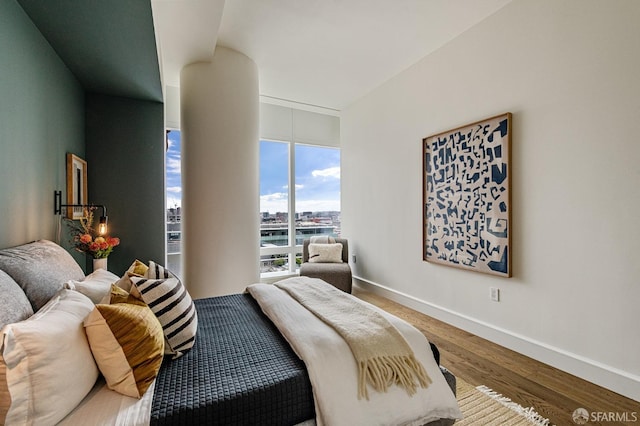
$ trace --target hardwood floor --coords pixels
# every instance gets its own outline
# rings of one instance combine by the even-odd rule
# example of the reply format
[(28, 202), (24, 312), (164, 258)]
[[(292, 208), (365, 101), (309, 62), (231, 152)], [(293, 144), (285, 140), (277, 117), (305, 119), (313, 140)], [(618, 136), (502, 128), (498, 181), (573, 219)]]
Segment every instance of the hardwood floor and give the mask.
[(574, 410), (581, 407), (586, 409), (590, 412), (602, 412), (625, 413), (630, 422), (589, 422), (589, 424), (615, 425), (613, 424), (640, 425), (640, 403), (505, 348), (375, 294), (354, 287), (353, 294), (407, 321), (423, 332), (440, 350), (441, 364), (450, 370), (456, 376), (475, 386), (485, 385), (506, 396), (525, 407), (532, 407), (556, 425), (574, 425), (572, 418)]

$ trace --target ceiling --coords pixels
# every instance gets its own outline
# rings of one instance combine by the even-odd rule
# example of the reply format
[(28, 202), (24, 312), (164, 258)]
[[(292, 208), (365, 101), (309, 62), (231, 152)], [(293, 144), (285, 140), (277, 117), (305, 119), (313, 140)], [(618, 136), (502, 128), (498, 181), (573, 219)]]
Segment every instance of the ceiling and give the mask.
[(210, 60), (216, 43), (237, 50), (254, 60), (259, 70), (260, 94), (265, 98), (293, 101), (339, 111), (506, 5), (512, 0), (229, 0), (152, 0), (156, 30), (161, 48), (164, 83), (170, 86), (179, 86), (179, 71), (182, 66), (195, 61)]
[(179, 86), (180, 71), (185, 64), (212, 59), (216, 44), (231, 48), (248, 56), (258, 65), (261, 99), (276, 102), (288, 101), (319, 107), (327, 111), (339, 111), (506, 5), (510, 0), (117, 0), (17, 0), (24, 10), (86, 90), (147, 100), (163, 101), (163, 86)]
[(159, 102), (163, 102), (162, 87), (156, 45), (152, 12), (150, 1), (112, 0), (105, 1), (99, 0), (17, 0), (21, 6), (58, 55), (87, 91)]

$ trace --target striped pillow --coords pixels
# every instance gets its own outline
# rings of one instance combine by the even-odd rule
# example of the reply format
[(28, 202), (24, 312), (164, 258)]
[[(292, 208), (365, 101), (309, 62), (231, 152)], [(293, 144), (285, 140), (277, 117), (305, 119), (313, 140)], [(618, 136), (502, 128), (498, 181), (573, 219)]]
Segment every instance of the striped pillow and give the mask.
[(154, 279), (175, 277), (171, 272), (153, 261), (149, 261), (149, 265), (145, 273), (145, 277)]
[(151, 261), (145, 277), (129, 277), (145, 302), (151, 309), (161, 323), (166, 340), (165, 351), (169, 354), (173, 354), (175, 360), (194, 345), (197, 328), (197, 314), (195, 306), (188, 292), (179, 279), (169, 271)]

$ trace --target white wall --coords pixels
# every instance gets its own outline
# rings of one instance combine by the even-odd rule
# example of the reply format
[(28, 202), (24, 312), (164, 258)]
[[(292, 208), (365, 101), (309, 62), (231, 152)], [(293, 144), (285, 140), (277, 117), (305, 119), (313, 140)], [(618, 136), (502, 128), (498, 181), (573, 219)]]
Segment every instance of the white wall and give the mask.
[(173, 86), (165, 86), (165, 100), (164, 104), (165, 110), (165, 122), (166, 128), (171, 129), (179, 130), (181, 128), (180, 119), (180, 88)]
[[(392, 297), (449, 322), (640, 401), (640, 339), (638, 335), (640, 288), (640, 139), (640, 2), (633, 0), (515, 0), (509, 5), (350, 106), (341, 115), (343, 231), (358, 259), (352, 266), (360, 284), (373, 284)], [(422, 262), (422, 137), (509, 111), (513, 113), (512, 175), (513, 251), (513, 277), (508, 279)], [(489, 286), (501, 289), (501, 302), (489, 301)]]

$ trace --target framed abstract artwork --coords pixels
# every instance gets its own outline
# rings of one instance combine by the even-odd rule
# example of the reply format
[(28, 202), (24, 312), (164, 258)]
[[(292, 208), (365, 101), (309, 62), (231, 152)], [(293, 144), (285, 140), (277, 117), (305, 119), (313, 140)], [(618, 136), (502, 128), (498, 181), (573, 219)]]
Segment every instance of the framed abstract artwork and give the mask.
[(512, 114), (507, 113), (424, 138), (423, 145), (423, 259), (427, 261), (507, 277), (511, 276), (511, 167), (510, 163)]
[[(87, 173), (87, 162), (74, 154), (67, 153), (66, 160), (66, 164), (67, 204), (76, 204), (83, 205), (87, 204), (88, 200)], [(67, 219), (80, 219), (85, 215), (82, 207), (67, 207)]]

